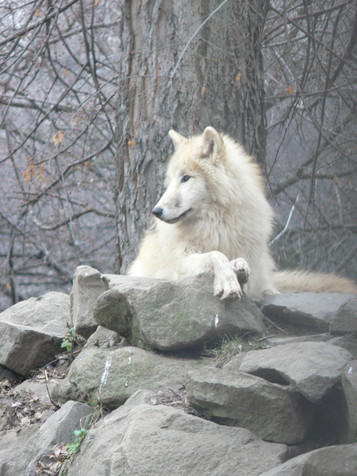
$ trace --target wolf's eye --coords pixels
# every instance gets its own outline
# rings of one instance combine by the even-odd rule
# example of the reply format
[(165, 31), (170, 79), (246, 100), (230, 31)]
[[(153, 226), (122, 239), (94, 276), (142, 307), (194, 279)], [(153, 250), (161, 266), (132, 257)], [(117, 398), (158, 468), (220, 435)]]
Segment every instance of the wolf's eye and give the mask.
[(186, 182), (192, 177), (188, 175), (184, 175), (181, 180), (181, 184), (182, 183)]

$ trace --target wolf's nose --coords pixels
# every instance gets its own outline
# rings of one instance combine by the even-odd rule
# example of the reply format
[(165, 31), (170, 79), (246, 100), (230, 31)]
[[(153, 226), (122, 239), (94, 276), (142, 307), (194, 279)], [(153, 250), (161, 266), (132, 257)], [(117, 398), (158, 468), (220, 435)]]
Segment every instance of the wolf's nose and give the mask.
[(155, 207), (152, 209), (152, 213), (158, 218), (161, 218), (163, 213), (163, 209), (160, 207)]

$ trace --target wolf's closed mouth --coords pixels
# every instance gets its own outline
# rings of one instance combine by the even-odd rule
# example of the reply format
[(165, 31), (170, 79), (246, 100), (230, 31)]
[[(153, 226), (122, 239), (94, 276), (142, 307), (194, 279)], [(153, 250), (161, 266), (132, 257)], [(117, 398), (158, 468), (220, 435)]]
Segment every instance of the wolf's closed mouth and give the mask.
[(192, 208), (190, 208), (177, 217), (169, 220), (162, 218), (160, 219), (169, 224), (173, 224), (177, 222), (182, 218), (187, 215), (191, 210), (192, 212)]

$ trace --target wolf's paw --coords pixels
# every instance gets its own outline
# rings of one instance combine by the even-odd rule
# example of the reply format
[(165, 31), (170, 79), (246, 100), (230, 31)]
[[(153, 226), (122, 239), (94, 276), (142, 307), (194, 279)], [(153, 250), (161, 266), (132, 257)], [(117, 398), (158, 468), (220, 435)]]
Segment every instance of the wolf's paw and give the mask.
[(240, 285), (246, 284), (248, 281), (250, 273), (250, 269), (248, 263), (242, 258), (237, 258), (235, 259), (230, 261), (230, 263), (232, 267), (235, 272)]
[(218, 297), (222, 300), (232, 301), (241, 298), (242, 294), (242, 290), (237, 280), (235, 273), (230, 269), (223, 273), (215, 276), (214, 283), (214, 295)]

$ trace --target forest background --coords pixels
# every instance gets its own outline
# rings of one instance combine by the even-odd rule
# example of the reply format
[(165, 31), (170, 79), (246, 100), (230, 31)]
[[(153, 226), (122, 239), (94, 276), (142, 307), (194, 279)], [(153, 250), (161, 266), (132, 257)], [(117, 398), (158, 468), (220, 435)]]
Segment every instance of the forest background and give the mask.
[(52, 290), (69, 292), (75, 267), (86, 263), (106, 273), (123, 272), (136, 253), (141, 233), (151, 224), (150, 210), (162, 192), (166, 161), (173, 149), (166, 132), (172, 128), (184, 135), (199, 133), (209, 125), (227, 133), (243, 144), (259, 163), (265, 175), (269, 199), (276, 212), (276, 228), (271, 245), (279, 266), (339, 272), (356, 279), (357, 224), (356, 219), (357, 188), (356, 83), (357, 4), (355, 0), (199, 0), (195, 1), (145, 0), (1, 0), (0, 5), (0, 311), (20, 300)]

